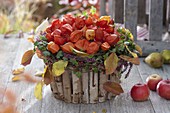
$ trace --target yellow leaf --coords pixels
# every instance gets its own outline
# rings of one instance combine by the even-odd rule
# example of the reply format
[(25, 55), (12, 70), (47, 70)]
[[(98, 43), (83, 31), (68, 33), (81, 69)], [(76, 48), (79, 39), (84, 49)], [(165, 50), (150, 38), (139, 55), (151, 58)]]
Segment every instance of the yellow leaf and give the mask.
[(69, 61), (60, 60), (54, 63), (52, 68), (52, 72), (54, 75), (59, 76), (64, 73), (66, 66), (67, 68), (68, 62)]
[(111, 17), (109, 16), (101, 16), (99, 20), (105, 20), (109, 23), (111, 19)]
[(20, 81), (21, 80), (21, 76), (14, 76), (12, 79), (13, 82)]
[(35, 88), (34, 91), (34, 96), (39, 100), (41, 100), (43, 95), (42, 92), (44, 83), (45, 82), (41, 81), (37, 83)]
[(86, 57), (90, 55), (86, 53), (73, 48), (74, 47), (71, 47), (72, 51), (77, 55), (82, 57)]
[(109, 58), (108, 56), (104, 62), (106, 72), (107, 76), (108, 74), (112, 74), (116, 69), (118, 64), (118, 60), (119, 60), (116, 54), (117, 53), (111, 53), (109, 56)]
[(139, 53), (141, 56), (143, 53), (141, 47), (139, 45), (135, 44), (135, 48)]
[(126, 44), (125, 46), (128, 51), (134, 58), (138, 57), (137, 54), (129, 50), (128, 46)]
[(34, 51), (33, 50), (29, 50), (25, 52), (22, 58), (21, 64), (24, 66), (28, 65), (28, 63), (29, 65), (31, 61), (34, 54)]
[(44, 72), (42, 76), (44, 78), (44, 82), (47, 86), (49, 84), (53, 81), (53, 77), (51, 72), (48, 66), (47, 65), (44, 69)]
[(133, 42), (134, 39), (133, 34), (128, 30), (130, 29), (125, 29), (126, 34), (127, 33), (130, 33), (130, 37), (129, 37)]
[(14, 69), (12, 72), (13, 75), (17, 75), (23, 73), (25, 69), (23, 66), (22, 68)]
[(138, 65), (140, 64), (140, 61), (138, 57), (132, 58), (128, 56), (124, 55), (120, 55), (119, 57), (124, 60), (132, 63)]

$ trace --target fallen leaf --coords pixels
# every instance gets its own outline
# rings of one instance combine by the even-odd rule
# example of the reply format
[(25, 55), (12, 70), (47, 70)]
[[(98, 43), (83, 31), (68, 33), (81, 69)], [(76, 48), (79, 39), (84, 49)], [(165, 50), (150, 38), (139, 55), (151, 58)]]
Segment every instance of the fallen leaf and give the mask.
[(34, 90), (34, 96), (39, 100), (41, 100), (43, 95), (42, 93), (44, 92), (42, 92), (44, 83), (45, 82), (41, 81), (37, 83)]
[(30, 64), (31, 61), (34, 54), (35, 54), (33, 50), (29, 50), (25, 52), (22, 58), (21, 64), (24, 66), (25, 66), (29, 64)]
[(32, 43), (36, 42), (34, 40), (34, 36), (32, 35), (28, 37), (27, 40)]
[(109, 82), (105, 82), (103, 85), (103, 89), (107, 91), (108, 92), (110, 92), (116, 95), (118, 95), (124, 92), (120, 84), (116, 82), (112, 82), (108, 81)]
[(44, 82), (46, 85), (50, 84), (53, 80), (53, 76), (51, 71), (50, 70), (48, 66), (46, 66), (44, 70), (44, 74), (41, 76), (44, 77)]
[(54, 75), (59, 76), (64, 73), (66, 66), (67, 68), (68, 62), (69, 61), (60, 60), (54, 63), (52, 68), (52, 72)]
[(22, 68), (14, 69), (12, 72), (13, 75), (17, 75), (22, 73), (26, 70), (25, 69), (24, 67), (20, 67)]
[(141, 56), (142, 56), (143, 53), (141, 47), (139, 45), (135, 44), (135, 49), (138, 51)]
[(36, 70), (36, 72), (34, 76), (41, 77), (43, 76), (44, 72), (39, 70)]
[(31, 83), (36, 83), (40, 81), (41, 79), (36, 78), (38, 77), (32, 76), (30, 74), (26, 73), (18, 75), (17, 75), (13, 77), (12, 76), (12, 80), (13, 82), (20, 81), (25, 81)]
[(128, 56), (124, 55), (120, 55), (119, 57), (124, 60), (132, 63), (132, 64), (139, 65), (140, 63), (140, 61), (138, 57), (132, 58)]
[(118, 60), (119, 60), (116, 54), (117, 53), (111, 53), (106, 59), (104, 62), (106, 73), (106, 75), (111, 74), (116, 70), (118, 64)]

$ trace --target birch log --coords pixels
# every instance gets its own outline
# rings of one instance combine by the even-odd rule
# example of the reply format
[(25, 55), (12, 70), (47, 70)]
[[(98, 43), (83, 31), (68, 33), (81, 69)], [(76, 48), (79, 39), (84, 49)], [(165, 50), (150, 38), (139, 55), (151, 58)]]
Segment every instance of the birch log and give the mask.
[(63, 87), (64, 97), (65, 102), (69, 102), (70, 104), (71, 100), (71, 84), (70, 80), (71, 72), (67, 70), (67, 71), (64, 72), (62, 76)]
[(82, 93), (81, 86), (81, 78), (78, 78), (77, 75), (73, 74), (73, 71), (72, 74), (72, 82), (73, 92), (72, 96), (73, 96), (72, 102), (75, 103), (81, 103), (82, 99), (81, 98)]
[(98, 73), (90, 72), (90, 103), (98, 103)]

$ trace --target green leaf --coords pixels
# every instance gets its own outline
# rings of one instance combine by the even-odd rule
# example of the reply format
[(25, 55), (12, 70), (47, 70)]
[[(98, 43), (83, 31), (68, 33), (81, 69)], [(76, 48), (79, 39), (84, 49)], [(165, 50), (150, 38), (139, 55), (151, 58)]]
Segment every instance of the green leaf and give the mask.
[(44, 36), (40, 36), (40, 39), (44, 41), (47, 41), (47, 38)]
[(82, 72), (78, 71), (73, 71), (73, 72), (79, 79), (82, 75)]
[(59, 59), (63, 57), (63, 52), (61, 51), (59, 51), (56, 56), (57, 59)]
[(75, 59), (71, 59), (69, 60), (73, 65), (77, 66), (78, 64), (78, 63)]
[(44, 51), (42, 52), (44, 56), (50, 56), (52, 54), (48, 51)]
[(56, 62), (55, 62), (52, 67), (52, 73), (57, 76), (59, 76), (64, 73), (66, 66), (67, 68), (68, 62), (69, 61), (60, 60)]
[(83, 11), (82, 14), (86, 17), (88, 17), (88, 15), (87, 11)]
[(93, 67), (92, 70), (95, 72), (93, 73), (98, 73), (98, 71), (99, 71), (97, 67)]
[(93, 16), (96, 12), (96, 8), (93, 6), (91, 6), (90, 12)]
[(41, 100), (43, 95), (42, 92), (44, 83), (45, 82), (41, 81), (37, 83), (35, 88), (34, 91), (34, 96), (39, 100)]
[(107, 57), (107, 58), (104, 62), (106, 72), (107, 76), (108, 74), (112, 74), (116, 69), (118, 64), (118, 60), (119, 60), (116, 54), (117, 53), (112, 53), (108, 56), (110, 57)]

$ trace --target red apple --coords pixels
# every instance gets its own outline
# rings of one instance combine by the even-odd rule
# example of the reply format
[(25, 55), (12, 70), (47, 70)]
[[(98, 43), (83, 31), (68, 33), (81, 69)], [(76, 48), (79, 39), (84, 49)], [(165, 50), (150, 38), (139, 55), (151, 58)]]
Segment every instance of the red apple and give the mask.
[(150, 92), (148, 86), (146, 84), (138, 83), (139, 84), (135, 84), (132, 88), (130, 92), (131, 96), (134, 101), (146, 101), (148, 98), (150, 94)]
[(160, 75), (156, 74), (151, 74), (153, 75), (148, 76), (146, 80), (146, 82), (150, 90), (155, 91), (156, 91), (157, 84), (162, 80), (162, 77)]
[(158, 83), (157, 88), (157, 92), (159, 96), (164, 98), (168, 100), (170, 100), (170, 79), (166, 80), (163, 80)]

